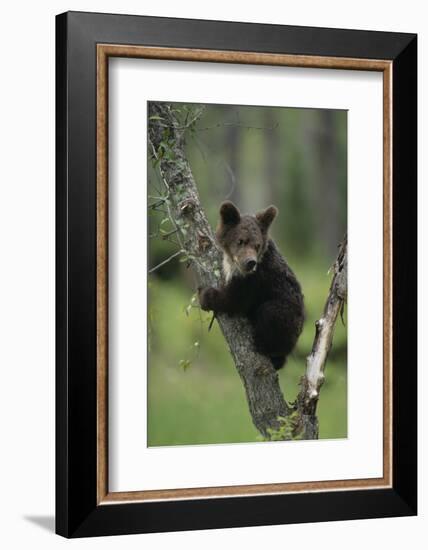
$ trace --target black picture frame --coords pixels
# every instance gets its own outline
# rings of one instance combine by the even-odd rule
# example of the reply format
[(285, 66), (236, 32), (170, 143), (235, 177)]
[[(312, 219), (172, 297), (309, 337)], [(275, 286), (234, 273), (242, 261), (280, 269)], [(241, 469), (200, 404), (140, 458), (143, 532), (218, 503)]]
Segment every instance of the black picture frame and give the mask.
[[(417, 279), (417, 35), (410, 34), (134, 16), (69, 12), (56, 17), (56, 375), (56, 533), (66, 537), (76, 537), (325, 521), (415, 515), (417, 511)], [(392, 68), (392, 179), (393, 340), (393, 389), (393, 479), (391, 488), (333, 491), (183, 500), (97, 504), (97, 449), (96, 300), (96, 172), (97, 168), (96, 117), (96, 46), (101, 43), (318, 56), (327, 56), (392, 61)]]

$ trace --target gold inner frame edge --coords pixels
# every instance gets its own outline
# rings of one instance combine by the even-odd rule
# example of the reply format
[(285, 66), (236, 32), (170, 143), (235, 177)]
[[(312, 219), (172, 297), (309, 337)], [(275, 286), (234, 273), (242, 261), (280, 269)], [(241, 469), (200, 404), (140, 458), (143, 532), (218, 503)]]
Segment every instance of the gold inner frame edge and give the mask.
[[(392, 486), (392, 174), (392, 75), (393, 65), (392, 61), (332, 57), (178, 48), (135, 46), (115, 44), (97, 44), (97, 85), (96, 104), (97, 130), (96, 134), (97, 168), (96, 184), (97, 210), (96, 216), (97, 230), (96, 252), (97, 256), (97, 335), (97, 505), (125, 502), (131, 502), (233, 497), (257, 495), (384, 488)], [(377, 478), (264, 484), (160, 490), (142, 490), (123, 492), (109, 492), (108, 485), (108, 61), (109, 57), (127, 57), (153, 59), (210, 62), (351, 70), (376, 71), (383, 73), (383, 477)]]

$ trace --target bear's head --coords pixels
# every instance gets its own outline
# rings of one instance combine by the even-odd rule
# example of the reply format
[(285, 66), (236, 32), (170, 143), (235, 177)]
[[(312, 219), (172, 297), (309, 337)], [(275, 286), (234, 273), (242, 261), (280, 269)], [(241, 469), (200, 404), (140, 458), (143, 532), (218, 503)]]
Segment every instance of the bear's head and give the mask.
[(249, 215), (242, 215), (236, 206), (230, 201), (221, 203), (220, 212), (220, 220), (216, 232), (216, 238), (224, 253), (224, 269), (227, 280), (236, 273), (243, 275), (248, 275), (255, 272), (264, 254), (269, 239), (268, 232), (271, 225), (278, 212), (276, 207), (271, 206), (253, 216)]

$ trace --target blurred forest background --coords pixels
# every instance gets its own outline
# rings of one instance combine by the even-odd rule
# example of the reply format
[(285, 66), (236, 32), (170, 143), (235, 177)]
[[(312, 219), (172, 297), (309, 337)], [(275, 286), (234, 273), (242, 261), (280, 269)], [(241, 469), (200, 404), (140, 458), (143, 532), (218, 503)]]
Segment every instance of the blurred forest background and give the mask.
[[(222, 105), (206, 105), (200, 118), (187, 135), (186, 150), (207, 216), (213, 227), (217, 225), (219, 204), (226, 198), (236, 203), (242, 212), (254, 213), (274, 203), (280, 210), (270, 233), (302, 284), (307, 314), (304, 330), (294, 353), (280, 372), (280, 382), (287, 402), (296, 399), (299, 380), (305, 370), (305, 358), (310, 352), (314, 336), (314, 322), (321, 316), (331, 279), (328, 272), (337, 256), (337, 245), (342, 239), (347, 226), (347, 111)], [(244, 442), (258, 441), (258, 432), (251, 422), (243, 387), (216, 321), (208, 332), (212, 314), (200, 311), (195, 293), (197, 284), (191, 269), (177, 256), (160, 265), (178, 251), (171, 224), (161, 206), (157, 207), (156, 202), (165, 192), (158, 170), (148, 162), (148, 181), (149, 207), (149, 269), (153, 270), (149, 275), (148, 434), (148, 446)], [(318, 408), (321, 438), (342, 438), (347, 436), (347, 329), (339, 318), (326, 368), (326, 379), (321, 392)], [(173, 107), (190, 117), (195, 106), (179, 104)]]

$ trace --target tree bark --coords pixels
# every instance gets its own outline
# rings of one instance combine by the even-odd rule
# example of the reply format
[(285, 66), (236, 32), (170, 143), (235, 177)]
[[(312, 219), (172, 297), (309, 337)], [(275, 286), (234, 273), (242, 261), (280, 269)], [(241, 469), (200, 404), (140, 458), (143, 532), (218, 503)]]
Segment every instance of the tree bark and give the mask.
[[(183, 253), (195, 270), (200, 285), (218, 287), (222, 282), (221, 270), (222, 256), (200, 202), (197, 187), (189, 164), (185, 154), (185, 134), (201, 113), (196, 113), (190, 122), (181, 123), (169, 104), (150, 102), (149, 107), (149, 146), (155, 162), (159, 167), (166, 191), (165, 203), (171, 220), (175, 227)], [(229, 348), (244, 387), (249, 408), (253, 423), (264, 438), (269, 439), (273, 432), (280, 430), (285, 418), (295, 409), (286, 403), (280, 388), (278, 376), (269, 359), (255, 352), (253, 348), (251, 328), (244, 318), (232, 318), (220, 313), (216, 318)], [(297, 401), (300, 405), (298, 413), (315, 415), (317, 396), (304, 393), (302, 389)], [(308, 388), (312, 391), (314, 381), (318, 392), (320, 386), (312, 375), (312, 370), (308, 369), (305, 379)], [(310, 421), (306, 431), (309, 439), (318, 435), (318, 430), (309, 431)], [(333, 325), (337, 314), (331, 317)]]
[(318, 439), (319, 431), (318, 420), (316, 414), (316, 409), (319, 398), (320, 389), (325, 379), (324, 372), (328, 354), (331, 348), (337, 318), (347, 298), (347, 239), (346, 235), (340, 246), (338, 257), (333, 267), (334, 274), (329, 293), (322, 316), (316, 323), (316, 331), (311, 354), (307, 357), (306, 366), (306, 372), (301, 383), (301, 388), (296, 403), (301, 416), (302, 439)]

